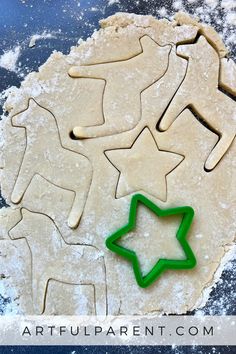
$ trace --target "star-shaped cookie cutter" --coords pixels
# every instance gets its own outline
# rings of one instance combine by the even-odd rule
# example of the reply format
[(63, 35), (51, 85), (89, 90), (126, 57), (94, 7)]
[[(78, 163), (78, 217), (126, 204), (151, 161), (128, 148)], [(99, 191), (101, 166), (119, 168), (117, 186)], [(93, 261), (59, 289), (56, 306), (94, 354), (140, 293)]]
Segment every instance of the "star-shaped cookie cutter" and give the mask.
[[(136, 280), (139, 286), (143, 288), (146, 288), (152, 284), (165, 270), (172, 269), (176, 270), (181, 269), (190, 269), (196, 266), (196, 259), (191, 248), (186, 240), (186, 237), (192, 223), (194, 215), (194, 211), (192, 207), (188, 206), (185, 206), (167, 209), (161, 209), (146, 197), (141, 194), (135, 194), (131, 200), (129, 216), (129, 220), (127, 224), (118, 230), (106, 239), (106, 245), (108, 249), (114, 252), (132, 262), (134, 272)], [(159, 217), (162, 217), (181, 214), (183, 217), (181, 223), (177, 232), (176, 237), (183, 249), (187, 258), (182, 260), (168, 259), (159, 259), (153, 268), (144, 276), (141, 271), (138, 258), (135, 252), (119, 245), (116, 242), (126, 234), (135, 229), (136, 225), (136, 219), (138, 204), (139, 203), (143, 204)]]

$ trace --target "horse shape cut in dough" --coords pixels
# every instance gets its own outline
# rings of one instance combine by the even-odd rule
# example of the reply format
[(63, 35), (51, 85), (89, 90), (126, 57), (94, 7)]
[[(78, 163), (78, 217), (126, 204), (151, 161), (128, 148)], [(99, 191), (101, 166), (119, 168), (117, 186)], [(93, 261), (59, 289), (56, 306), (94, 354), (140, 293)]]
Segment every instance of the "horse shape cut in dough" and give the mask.
[[(220, 63), (219, 56), (213, 47), (207, 41), (202, 35), (196, 44), (180, 45), (177, 50), (177, 54), (188, 58), (188, 66), (186, 75), (183, 82), (166, 111), (159, 125), (161, 131), (166, 131), (185, 108), (190, 107), (200, 116), (203, 121), (207, 123), (210, 128), (220, 136), (218, 143), (214, 147), (205, 163), (206, 170), (211, 171), (219, 162), (230, 146), (236, 134), (236, 103), (229, 97), (218, 89), (219, 83), (219, 67)], [(222, 117), (228, 117), (224, 120)]]
[(9, 232), (10, 237), (14, 240), (21, 238), (26, 238), (32, 255), (32, 292), (34, 308), (38, 315), (44, 312), (45, 298), (49, 279), (65, 282), (72, 284), (94, 284), (96, 291), (96, 311), (98, 315), (106, 315), (106, 284), (104, 260), (99, 251), (94, 246), (70, 245), (66, 244), (61, 234), (51, 219), (45, 215), (31, 212), (23, 208), (21, 221), (14, 227)]
[[(168, 67), (169, 55), (171, 49), (171, 45), (160, 46), (148, 36), (143, 36), (140, 41), (142, 52), (128, 60), (99, 64), (75, 67), (71, 67), (69, 71), (69, 76), (77, 78), (91, 78), (104, 79), (106, 83), (103, 100), (104, 120), (104, 125), (85, 127), (76, 127), (72, 130), (76, 138), (89, 138), (109, 135), (133, 129), (138, 123), (141, 118), (141, 107), (140, 96), (141, 92), (158, 80), (164, 75)], [(130, 89), (132, 86), (132, 92)]]
[(26, 190), (35, 174), (38, 174), (58, 186), (67, 190), (73, 191), (75, 195), (72, 208), (69, 216), (68, 223), (71, 228), (75, 228), (78, 226), (84, 207), (91, 182), (92, 174), (92, 168), (90, 162), (85, 156), (66, 149), (62, 147), (55, 119), (53, 115), (46, 109), (37, 104), (33, 99), (30, 99), (28, 109), (17, 115), (12, 118), (12, 122), (14, 126), (26, 128), (26, 136), (27, 144), (23, 159), (15, 185), (12, 194), (11, 199), (13, 203), (19, 203), (23, 197)]

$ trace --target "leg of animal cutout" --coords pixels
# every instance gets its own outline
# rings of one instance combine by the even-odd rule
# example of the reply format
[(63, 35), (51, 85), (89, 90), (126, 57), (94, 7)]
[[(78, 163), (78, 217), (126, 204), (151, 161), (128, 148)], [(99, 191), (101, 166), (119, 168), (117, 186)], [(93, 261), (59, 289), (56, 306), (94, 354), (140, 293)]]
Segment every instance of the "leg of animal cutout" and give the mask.
[(182, 87), (181, 87), (171, 102), (164, 115), (162, 120), (160, 122), (159, 127), (161, 131), (165, 131), (169, 129), (170, 127), (178, 117), (188, 105), (189, 99), (187, 99), (183, 93), (182, 94), (183, 90)]
[(96, 310), (96, 315), (102, 316), (107, 315), (107, 291), (106, 280), (104, 276), (105, 272), (104, 260), (102, 259), (101, 258), (99, 269), (97, 269), (98, 272), (97, 277), (98, 281), (94, 283), (95, 289), (95, 298), (96, 304), (95, 302)]
[(77, 191), (75, 194), (75, 196), (72, 208), (68, 219), (68, 223), (69, 227), (74, 228), (76, 228), (78, 225), (83, 212), (86, 200), (86, 195), (82, 195), (85, 194), (87, 190), (88, 191), (90, 184), (90, 180), (87, 180), (85, 177), (84, 182), (84, 183), (85, 184), (81, 185), (81, 191)]
[(69, 71), (70, 77), (85, 78), (94, 78), (106, 80), (106, 84), (103, 98), (104, 124), (99, 126), (85, 127), (75, 127), (73, 131), (76, 138), (89, 138), (109, 135), (133, 129), (138, 123), (141, 117), (140, 93), (163, 76), (167, 70), (169, 54), (171, 49), (169, 45), (161, 47), (148, 36), (145, 36), (140, 39), (142, 49), (142, 53), (132, 58), (127, 60), (101, 64), (76, 67), (72, 67)]
[(235, 133), (234, 131), (232, 132), (227, 134), (223, 134), (218, 142), (211, 152), (205, 163), (205, 166), (206, 170), (210, 171), (212, 168), (212, 167), (217, 165), (221, 159), (224, 154), (226, 153), (233, 141), (235, 137)]
[(30, 159), (28, 155), (25, 155), (21, 165), (20, 168), (19, 174), (16, 181), (11, 197), (11, 201), (16, 204), (20, 202), (21, 201), (26, 190), (33, 176), (32, 172), (34, 173), (32, 168), (31, 170), (31, 163)]
[(235, 120), (236, 112), (236, 105), (234, 101), (218, 89), (219, 81), (219, 57), (214, 49), (202, 35), (196, 44), (179, 46), (177, 53), (188, 58), (188, 67), (185, 79), (167, 109), (160, 123), (160, 130), (164, 131), (168, 129), (183, 110), (190, 105), (206, 124), (221, 137), (216, 147), (212, 150), (211, 154), (207, 160), (205, 167), (209, 171), (215, 168), (218, 163), (229, 148), (236, 133), (236, 124)]
[(36, 274), (40, 271), (36, 268), (32, 274), (33, 281), (32, 284), (32, 297), (35, 311), (37, 315), (43, 314), (44, 311), (46, 294), (48, 282), (49, 278), (45, 277), (45, 274), (41, 274), (38, 278), (38, 274)]
[(39, 174), (50, 182), (60, 187), (74, 192), (75, 196), (72, 208), (68, 220), (69, 227), (75, 228), (78, 226), (84, 207), (91, 182), (92, 176), (92, 169), (90, 161), (86, 157), (82, 155), (66, 149), (62, 147), (58, 130), (55, 118), (52, 113), (38, 105), (33, 99), (30, 99), (28, 109), (21, 113), (13, 117), (12, 122), (14, 126), (22, 127), (26, 128), (27, 145), (17, 180), (14, 187), (12, 195), (12, 202), (16, 204), (20, 202), (31, 180), (35, 174)]
[(31, 212), (22, 208), (22, 219), (9, 233), (12, 239), (26, 238), (28, 244), (30, 248), (32, 256), (32, 291), (35, 310), (39, 314), (43, 313), (44, 307), (46, 290), (49, 279), (53, 279), (72, 284), (81, 284), (94, 285), (96, 290), (97, 313), (101, 315), (106, 315), (106, 304), (107, 300), (106, 293), (106, 276), (104, 268), (104, 260), (97, 249), (91, 246), (71, 245), (66, 244), (59, 231), (52, 220), (45, 215)]
[[(51, 273), (55, 272), (53, 278), (59, 281), (65, 281), (71, 284), (93, 284), (95, 289), (95, 306), (97, 315), (106, 315), (107, 302), (106, 285), (106, 275), (104, 261), (103, 257), (99, 253), (99, 252), (96, 248), (89, 246), (69, 245), (58, 252), (58, 258), (63, 258), (66, 263), (66, 267), (58, 267), (51, 270)], [(70, 256), (71, 252), (78, 255), (79, 260)], [(78, 252), (81, 252), (81, 255), (79, 256)], [(74, 272), (76, 268), (77, 272)], [(66, 261), (68, 258), (68, 262)]]
[[(94, 285), (84, 285), (71, 284), (50, 279), (48, 284), (45, 302), (45, 309), (43, 313), (44, 316), (62, 315), (71, 316), (79, 315), (80, 316), (90, 316), (95, 315), (95, 290)], [(66, 301), (69, 299), (73, 299), (73, 301)]]

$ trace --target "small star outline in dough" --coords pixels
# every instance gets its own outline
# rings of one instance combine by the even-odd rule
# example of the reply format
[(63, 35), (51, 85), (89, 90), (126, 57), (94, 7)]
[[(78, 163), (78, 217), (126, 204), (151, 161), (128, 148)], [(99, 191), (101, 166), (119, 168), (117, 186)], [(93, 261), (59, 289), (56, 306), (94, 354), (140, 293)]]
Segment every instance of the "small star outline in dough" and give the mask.
[[(197, 262), (193, 252), (186, 239), (188, 233), (192, 223), (194, 215), (194, 210), (189, 206), (185, 206), (166, 209), (161, 209), (147, 198), (141, 194), (136, 194), (132, 197), (130, 206), (129, 219), (127, 224), (118, 230), (106, 239), (106, 247), (113, 252), (125, 258), (132, 263), (133, 269), (137, 283), (141, 288), (146, 288), (155, 282), (165, 270), (172, 270), (189, 269), (194, 268)], [(142, 273), (137, 255), (134, 251), (126, 248), (117, 244), (117, 241), (128, 233), (134, 230), (136, 226), (136, 222), (138, 203), (142, 204), (148, 208), (156, 215), (160, 217), (175, 215), (183, 215), (182, 220), (176, 234), (176, 237), (183, 249), (186, 257), (187, 258), (182, 260), (168, 259), (159, 259), (153, 268), (144, 276)]]
[(144, 192), (149, 194), (164, 202), (167, 200), (167, 176), (184, 160), (184, 156), (176, 153), (160, 150), (154, 137), (148, 127), (145, 127), (137, 137), (130, 147), (110, 150), (106, 150), (104, 153), (109, 162), (118, 170), (119, 174), (116, 190), (116, 199), (136, 192)]

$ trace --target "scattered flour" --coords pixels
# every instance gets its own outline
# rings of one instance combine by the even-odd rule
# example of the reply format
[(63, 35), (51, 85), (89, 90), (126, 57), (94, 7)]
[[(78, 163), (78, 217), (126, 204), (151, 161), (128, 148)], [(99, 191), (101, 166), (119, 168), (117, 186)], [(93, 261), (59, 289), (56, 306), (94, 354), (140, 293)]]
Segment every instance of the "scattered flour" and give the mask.
[(233, 12), (229, 12), (226, 17), (227, 22), (231, 25), (232, 25), (236, 26), (236, 15), (235, 11), (233, 14)]
[(167, 15), (167, 11), (165, 7), (161, 7), (158, 11), (158, 13), (160, 16), (161, 17), (165, 17)]
[(45, 39), (56, 38), (56, 33), (52, 32), (54, 33), (46, 32), (48, 31), (44, 31), (40, 34), (36, 34), (34, 35), (30, 38), (29, 47), (31, 48), (35, 46), (36, 45), (36, 41), (40, 40), (41, 39)]
[(1, 56), (0, 59), (0, 67), (1, 67), (13, 72), (17, 72), (18, 70), (17, 66), (17, 62), (19, 58), (21, 52), (21, 48), (19, 45), (14, 48), (4, 52)]
[(5, 281), (0, 278), (1, 279), (0, 288), (0, 315), (18, 315), (19, 313), (19, 309), (17, 301), (17, 296), (15, 291), (13, 288), (9, 288), (9, 286), (5, 286), (4, 282)]
[(161, 17), (166, 17), (167, 19), (171, 19), (176, 11), (186, 12), (193, 16), (197, 17), (202, 22), (212, 25), (220, 34), (224, 42), (229, 48), (232, 52), (232, 55), (235, 55), (236, 34), (235, 30), (236, 22), (236, 0), (204, 0), (200, 2), (196, 0), (173, 0), (175, 1), (168, 2), (166, 6), (157, 9), (150, 4), (150, 14), (157, 15)]
[(222, 8), (227, 9), (231, 9), (236, 8), (236, 1), (234, 0), (222, 0), (221, 5)]
[(108, 6), (110, 6), (114, 4), (116, 4), (120, 2), (119, 0), (108, 0)]
[(176, 0), (175, 2), (174, 0), (173, 7), (175, 10), (181, 10), (183, 8), (183, 4), (181, 0)]
[(219, 1), (217, 0), (205, 0), (205, 3), (209, 6), (214, 9), (219, 3)]

